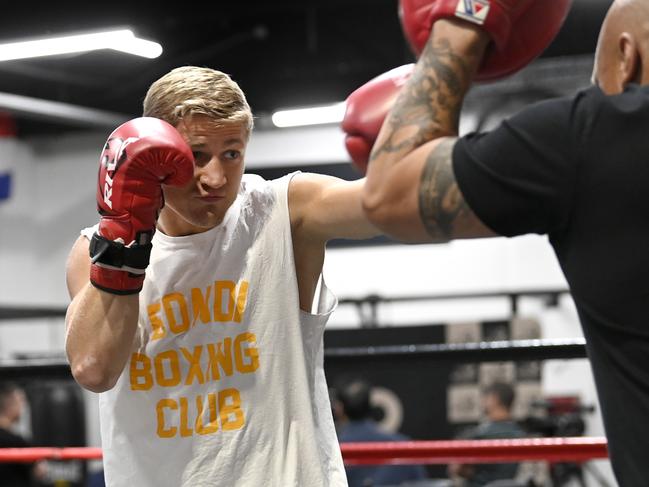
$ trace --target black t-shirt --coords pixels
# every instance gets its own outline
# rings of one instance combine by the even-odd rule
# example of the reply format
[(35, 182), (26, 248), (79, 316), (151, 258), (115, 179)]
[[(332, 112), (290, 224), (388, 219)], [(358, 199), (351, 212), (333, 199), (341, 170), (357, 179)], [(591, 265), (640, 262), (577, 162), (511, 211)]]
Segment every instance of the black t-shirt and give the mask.
[(607, 96), (595, 87), (579, 92), (576, 96), (543, 102), (529, 107), (505, 122), (491, 133), (468, 135), (458, 140), (453, 153), (453, 165), (458, 184), (468, 204), (483, 223), (501, 235), (512, 236), (527, 233), (548, 234), (569, 285), (580, 316), (600, 400), (614, 470), (621, 487), (646, 487), (649, 483), (649, 276), (649, 86), (630, 85), (621, 95)]
[[(31, 485), (31, 472), (33, 467), (33, 463), (4, 463), (0, 462), (0, 485), (4, 487), (25, 487)], [(24, 448), (30, 446), (28, 442), (20, 436), (0, 427), (0, 448)]]

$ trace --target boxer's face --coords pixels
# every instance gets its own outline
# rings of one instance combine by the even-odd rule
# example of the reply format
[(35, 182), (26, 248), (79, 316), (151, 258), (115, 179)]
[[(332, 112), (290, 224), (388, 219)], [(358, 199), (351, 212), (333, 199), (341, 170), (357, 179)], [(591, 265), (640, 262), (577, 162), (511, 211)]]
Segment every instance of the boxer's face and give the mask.
[(217, 127), (209, 117), (201, 115), (195, 115), (188, 119), (181, 121), (176, 128), (191, 148), (195, 159), (194, 179), (183, 187), (162, 186), (166, 204), (160, 215), (159, 222), (161, 229), (167, 234), (173, 236), (187, 235), (204, 232), (221, 223), (227, 210), (236, 199), (244, 169), (244, 156), (247, 140), (246, 128), (240, 124), (223, 127)]

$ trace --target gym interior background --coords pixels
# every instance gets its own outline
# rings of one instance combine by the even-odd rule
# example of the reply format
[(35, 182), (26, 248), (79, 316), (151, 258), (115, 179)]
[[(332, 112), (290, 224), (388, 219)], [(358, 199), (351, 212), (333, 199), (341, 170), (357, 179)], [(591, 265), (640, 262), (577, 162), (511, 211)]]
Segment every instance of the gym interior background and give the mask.
[[(37, 6), (22, 1), (0, 20), (0, 41), (128, 26), (141, 37), (159, 42), (165, 50), (158, 59), (146, 59), (108, 50), (0, 63), (0, 311), (0, 378), (10, 366), (24, 367), (23, 383), (29, 395), (32, 417), (23, 419), (22, 430), (49, 445), (99, 444), (96, 395), (80, 391), (66, 379), (40, 377), (29, 370), (31, 364), (64, 362), (64, 311), (68, 301), (64, 275), (67, 254), (80, 229), (96, 222), (95, 183), (98, 155), (108, 133), (121, 122), (140, 115), (142, 97), (151, 81), (175, 66), (187, 64), (205, 65), (228, 72), (242, 86), (256, 116), (256, 127), (246, 155), (247, 171), (271, 178), (296, 170), (320, 172), (350, 179), (359, 178), (344, 149), (342, 132), (336, 123), (286, 128), (274, 127), (271, 116), (275, 110), (337, 103), (370, 78), (414, 59), (400, 33), (396, 0), (276, 0), (272, 2), (218, 3), (214, 12), (175, 8), (123, 2), (71, 8), (59, 3)], [(358, 243), (331, 241), (325, 264), (325, 280), (342, 301), (329, 323), (324, 343), (327, 347), (410, 344), (452, 343), (545, 338), (578, 338), (583, 335), (565, 281), (545, 237), (528, 236), (511, 239), (497, 238), (437, 245), (401, 246), (384, 239)], [(458, 428), (479, 420), (479, 388), (498, 377), (517, 384), (516, 418), (522, 419), (538, 412), (539, 400), (555, 397), (573, 397), (585, 408), (578, 414), (585, 424), (584, 435), (604, 435), (590, 369), (585, 359), (480, 363), (432, 359), (416, 372), (411, 361), (354, 361), (354, 370), (377, 384), (376, 398), (385, 428), (399, 429), (415, 439), (451, 438)], [(489, 128), (525, 104), (570, 93), (589, 84), (597, 33), (611, 0), (575, 0), (561, 32), (543, 56), (515, 76), (496, 82), (477, 85), (469, 93), (461, 121), (461, 132)], [(345, 367), (331, 354), (326, 365), (331, 385)], [(594, 463), (610, 485), (616, 485), (606, 461)], [(61, 467), (57, 474), (74, 482), (78, 471)], [(587, 471), (587, 485), (600, 485)]]

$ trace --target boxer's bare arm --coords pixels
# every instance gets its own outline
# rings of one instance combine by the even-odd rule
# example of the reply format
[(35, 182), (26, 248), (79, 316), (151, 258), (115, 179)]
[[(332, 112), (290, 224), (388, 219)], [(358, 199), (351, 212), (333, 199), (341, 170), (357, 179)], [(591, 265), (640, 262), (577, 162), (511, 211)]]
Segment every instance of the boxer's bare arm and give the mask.
[(361, 201), (365, 180), (347, 181), (335, 177), (305, 173), (294, 176), (289, 187), (289, 204), (295, 261), (301, 308), (306, 311), (310, 311), (310, 307), (323, 264), (326, 241), (335, 238), (358, 239), (370, 238), (381, 234), (368, 220), (363, 211)]
[(380, 234), (379, 230), (369, 222), (362, 208), (362, 198), (365, 179), (350, 181), (343, 180), (335, 177), (310, 173), (303, 173), (294, 176), (289, 187), (289, 203), (293, 233), (315, 241), (322, 242), (335, 238), (360, 239), (370, 238)]
[(138, 319), (138, 294), (122, 296), (101, 291), (89, 283), (90, 270), (89, 241), (82, 235), (75, 243), (68, 258), (66, 273), (67, 286), (72, 300), (66, 313), (66, 354), (76, 381), (85, 388), (94, 392), (103, 392), (113, 387), (122, 371), (131, 352)]
[(435, 24), (431, 37), (419, 60), (411, 77), (401, 91), (381, 130), (373, 149), (368, 170), (363, 204), (370, 220), (388, 234), (402, 240), (414, 242), (429, 241), (447, 241), (454, 238), (463, 238), (493, 236), (493, 232), (480, 222), (465, 202), (454, 176), (451, 161), (452, 150), (458, 130), (459, 116), (463, 100), (478, 67), (489, 39), (485, 33), (473, 25), (459, 21), (441, 20)]

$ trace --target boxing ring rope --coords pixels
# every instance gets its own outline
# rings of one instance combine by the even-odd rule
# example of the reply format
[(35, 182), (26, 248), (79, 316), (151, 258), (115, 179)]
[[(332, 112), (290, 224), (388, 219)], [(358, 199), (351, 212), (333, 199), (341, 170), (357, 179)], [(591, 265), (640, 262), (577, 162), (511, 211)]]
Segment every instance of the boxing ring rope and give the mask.
[[(345, 465), (418, 464), (481, 463), (502, 463), (526, 461), (569, 462), (583, 462), (595, 459), (603, 459), (608, 457), (606, 439), (597, 437), (577, 437), (573, 438), (538, 438), (499, 440), (463, 440), (346, 443), (340, 444)], [(95, 447), (74, 447), (60, 448), (38, 447), (36, 448), (10, 448), (0, 449), (0, 462), (22, 462), (26, 463), (42, 460), (97, 460), (102, 458), (102, 449)]]
[(41, 460), (96, 460), (102, 458), (102, 452), (101, 448), (95, 447), (67, 447), (63, 448), (49, 447), (32, 447), (30, 448), (0, 448), (0, 463), (29, 463)]
[(407, 464), (491, 463), (503, 463), (525, 461), (581, 462), (593, 459), (608, 458), (606, 438), (577, 437), (573, 438), (538, 438), (499, 440), (466, 440), (348, 443), (340, 445), (346, 465)]
[(324, 353), (325, 359), (351, 360), (363, 360), (369, 357), (379, 357), (389, 359), (421, 359), (448, 360), (460, 362), (480, 362), (518, 360), (541, 360), (587, 358), (585, 338), (569, 338), (567, 339), (536, 339), (491, 341), (459, 343), (393, 345), (350, 347), (333, 347), (325, 348)]
[[(573, 338), (571, 339), (537, 339), (448, 344), (420, 344), (385, 346), (341, 347), (331, 347), (324, 350), (324, 360), (348, 361), (352, 362), (372, 358), (415, 360), (420, 359), (437, 361), (442, 360), (472, 362), (482, 362), (516, 360), (542, 360), (587, 358), (584, 338)], [(31, 379), (73, 379), (67, 362), (47, 360), (13, 361), (0, 361), (0, 377), (10, 380)]]

